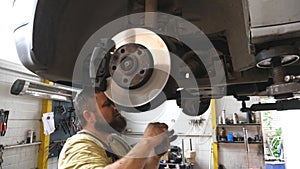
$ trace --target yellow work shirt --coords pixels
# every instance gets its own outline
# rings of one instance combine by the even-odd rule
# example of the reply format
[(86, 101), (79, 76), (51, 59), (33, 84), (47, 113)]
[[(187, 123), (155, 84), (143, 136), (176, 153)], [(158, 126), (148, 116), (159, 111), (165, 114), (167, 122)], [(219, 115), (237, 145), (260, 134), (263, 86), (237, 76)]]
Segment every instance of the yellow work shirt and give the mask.
[[(101, 169), (110, 164), (113, 163), (113, 159), (107, 155), (106, 150), (105, 152), (105, 147), (99, 140), (95, 138), (96, 136), (86, 130), (80, 131), (90, 134), (76, 134), (72, 137), (68, 138), (61, 151), (59, 158), (58, 165), (58, 169), (74, 169), (79, 168), (84, 169), (86, 168)], [(130, 147), (125, 140), (115, 134), (111, 134), (109, 143), (105, 143), (110, 147), (114, 154), (116, 154), (120, 158), (128, 153)]]

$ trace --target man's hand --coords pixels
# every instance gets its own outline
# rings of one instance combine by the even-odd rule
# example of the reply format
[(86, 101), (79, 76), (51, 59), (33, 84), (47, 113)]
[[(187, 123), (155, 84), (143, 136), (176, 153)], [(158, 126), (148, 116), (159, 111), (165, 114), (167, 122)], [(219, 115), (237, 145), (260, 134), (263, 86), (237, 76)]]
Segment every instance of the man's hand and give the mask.
[(155, 123), (150, 123), (147, 127), (144, 133), (143, 139), (147, 141), (150, 145), (154, 147), (155, 155), (161, 156), (162, 155), (167, 151), (170, 145), (170, 142), (175, 140), (178, 137), (172, 134), (174, 134), (174, 130), (168, 131), (168, 127), (165, 123), (161, 123), (157, 122)]
[[(119, 160), (105, 167), (105, 169), (113, 169), (117, 168), (124, 169), (130, 168), (131, 169), (149, 169), (158, 168), (159, 164), (160, 157), (159, 155), (166, 152), (168, 150), (169, 146), (169, 142), (175, 140), (176, 136), (173, 135), (175, 131), (168, 131), (168, 126), (164, 123), (150, 123), (145, 130), (142, 140), (135, 145), (126, 156), (125, 156)], [(159, 149), (159, 152), (153, 153), (155, 149)], [(162, 148), (159, 147), (162, 146)]]
[(149, 138), (161, 135), (162, 134), (168, 130), (168, 126), (164, 123), (154, 122), (156, 123), (149, 123), (146, 129), (145, 129), (143, 138)]
[(171, 142), (177, 139), (177, 135), (174, 135), (174, 130), (169, 131), (167, 133), (167, 137), (165, 137), (165, 139), (157, 146), (156, 146), (154, 150), (156, 155), (160, 156), (160, 157), (164, 155), (168, 150), (170, 146), (170, 142)]

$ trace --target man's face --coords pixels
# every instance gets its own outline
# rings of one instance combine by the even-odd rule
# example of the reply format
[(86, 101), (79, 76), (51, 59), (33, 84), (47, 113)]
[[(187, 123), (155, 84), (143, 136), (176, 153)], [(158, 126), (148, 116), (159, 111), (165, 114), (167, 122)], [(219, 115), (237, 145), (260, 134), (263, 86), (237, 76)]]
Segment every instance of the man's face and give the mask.
[(126, 121), (124, 117), (120, 114), (112, 102), (107, 98), (103, 92), (101, 92), (96, 94), (96, 99), (97, 105), (100, 111), (98, 112), (99, 114), (96, 113), (96, 122), (94, 126), (98, 131), (105, 131), (109, 130), (107, 124), (115, 130), (119, 132), (123, 131), (125, 129), (126, 125)]

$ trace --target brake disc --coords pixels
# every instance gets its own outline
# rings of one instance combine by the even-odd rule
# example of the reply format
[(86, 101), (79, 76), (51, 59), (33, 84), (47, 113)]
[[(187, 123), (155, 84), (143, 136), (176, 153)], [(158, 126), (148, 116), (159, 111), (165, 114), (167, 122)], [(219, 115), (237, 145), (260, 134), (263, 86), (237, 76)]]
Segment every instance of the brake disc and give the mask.
[(161, 93), (167, 82), (170, 74), (171, 66), (171, 61), (168, 49), (164, 41), (155, 33), (147, 29), (141, 28), (131, 28), (119, 33), (112, 38), (116, 45), (115, 50), (109, 62), (109, 69), (111, 77), (107, 79), (108, 85), (105, 93), (107, 97), (119, 105), (128, 107), (129, 106), (135, 107), (145, 105), (157, 97)]

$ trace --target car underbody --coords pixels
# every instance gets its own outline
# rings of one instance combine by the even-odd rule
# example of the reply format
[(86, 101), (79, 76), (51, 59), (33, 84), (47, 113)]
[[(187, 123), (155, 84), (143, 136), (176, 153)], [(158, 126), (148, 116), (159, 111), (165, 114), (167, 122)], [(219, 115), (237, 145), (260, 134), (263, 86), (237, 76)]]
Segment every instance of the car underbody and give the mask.
[[(232, 95), (241, 101), (247, 101), (250, 96), (271, 96), (277, 99), (282, 109), (292, 109), (299, 108), (299, 103), (297, 99), (291, 99), (299, 94), (300, 64), (299, 60), (300, 52), (300, 15), (296, 8), (300, 3), (296, 0), (278, 1), (271, 5), (268, 1), (242, 0), (185, 1), (173, 0), (154, 1), (146, 0), (131, 0), (121, 1), (113, 0), (105, 2), (97, 0), (38, 0), (33, 2), (25, 8), (20, 1), (14, 1), (14, 8), (19, 17), (16, 21), (15, 28), (15, 36), (18, 53), (21, 61), (31, 71), (46, 79), (62, 84), (79, 87), (92, 84), (97, 86), (103, 80), (108, 81), (107, 96), (118, 104), (122, 109), (129, 111), (143, 111), (155, 108), (166, 100), (176, 99), (179, 106), (189, 115), (199, 115), (205, 112), (210, 104), (210, 99), (218, 99), (224, 96)], [(269, 109), (280, 110), (274, 105), (270, 105)], [(257, 105), (253, 110), (266, 109)], [(292, 105), (286, 106), (287, 101)]]

